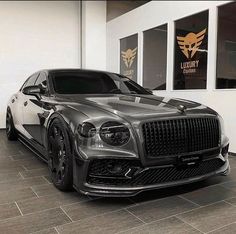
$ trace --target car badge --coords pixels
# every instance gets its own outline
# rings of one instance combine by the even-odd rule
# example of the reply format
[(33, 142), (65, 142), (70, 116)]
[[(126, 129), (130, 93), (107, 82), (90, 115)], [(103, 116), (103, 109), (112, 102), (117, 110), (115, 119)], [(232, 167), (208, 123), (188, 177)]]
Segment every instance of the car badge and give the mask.
[(177, 109), (182, 113), (184, 113), (187, 108), (185, 108), (187, 107), (183, 105), (179, 105), (178, 107), (177, 105)]

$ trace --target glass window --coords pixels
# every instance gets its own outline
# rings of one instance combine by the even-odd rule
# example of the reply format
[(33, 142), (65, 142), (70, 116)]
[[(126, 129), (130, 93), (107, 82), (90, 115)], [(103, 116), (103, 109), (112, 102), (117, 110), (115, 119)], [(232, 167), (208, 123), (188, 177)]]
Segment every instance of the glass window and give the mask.
[(26, 87), (35, 85), (35, 82), (39, 74), (40, 73), (36, 73), (34, 74), (27, 79), (27, 80), (23, 85), (21, 89), (21, 90)]
[(80, 72), (81, 73), (71, 72), (61, 72), (53, 74), (53, 83), (55, 92), (61, 94), (133, 94), (131, 93), (145, 94), (149, 95), (150, 93), (140, 86), (131, 80), (127, 78), (120, 75), (113, 74), (107, 75), (109, 74), (95, 73), (97, 72), (92, 73)]
[(43, 72), (41, 72), (37, 79), (35, 83), (36, 86), (37, 84), (40, 88), (42, 93), (46, 94), (47, 92), (47, 83), (46, 74)]
[(236, 29), (235, 31), (236, 25), (236, 2), (231, 3), (218, 7), (218, 32), (217, 55), (217, 65), (216, 78), (217, 76), (216, 83), (216, 88), (219, 89), (236, 88)]
[(174, 89), (206, 89), (207, 75), (207, 67), (208, 33), (208, 10), (179, 20), (175, 21), (175, 52), (174, 75)]
[(45, 89), (47, 85), (46, 77), (46, 74), (42, 72), (41, 72), (36, 82), (35, 81), (35, 85), (42, 85)]
[(166, 90), (166, 73), (167, 51), (167, 24), (161, 26), (145, 31), (143, 35), (144, 36), (143, 53), (143, 87), (156, 90)]
[(125, 76), (126, 76), (135, 81), (137, 81), (137, 65), (138, 45), (138, 35), (136, 34), (122, 39), (120, 41), (120, 73)]

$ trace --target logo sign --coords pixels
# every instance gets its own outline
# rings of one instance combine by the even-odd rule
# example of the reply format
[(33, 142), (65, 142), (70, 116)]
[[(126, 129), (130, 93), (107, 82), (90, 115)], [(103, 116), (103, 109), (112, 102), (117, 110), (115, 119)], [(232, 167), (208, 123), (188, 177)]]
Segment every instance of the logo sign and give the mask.
[(208, 10), (200, 13), (183, 18), (179, 20), (175, 21), (175, 55), (174, 78), (174, 89), (205, 89), (207, 81), (207, 64), (208, 42)]
[(206, 31), (206, 29), (205, 29), (200, 32), (196, 34), (192, 32), (187, 34), (185, 37), (177, 36), (178, 43), (179, 47), (182, 51), (185, 56), (189, 59), (191, 59), (199, 49), (200, 45), (201, 45), (205, 35)]
[(137, 64), (138, 44), (138, 38), (137, 34), (121, 39), (120, 42), (120, 73), (126, 76), (135, 81), (137, 81)]
[(123, 51), (121, 52), (123, 60), (127, 68), (130, 68), (133, 63), (134, 59), (135, 59), (137, 51), (137, 47), (133, 49), (128, 49), (125, 51)]
[(206, 27), (205, 29), (201, 31), (198, 33), (192, 33), (194, 32), (188, 33), (185, 37), (179, 36), (177, 36), (177, 41), (180, 49), (187, 59), (192, 61), (182, 62), (181, 62), (180, 66), (183, 72), (183, 74), (196, 73), (197, 69), (199, 66), (199, 60), (192, 60), (195, 54), (199, 51), (204, 52), (204, 50), (200, 50), (200, 45), (201, 45), (204, 38), (206, 31)]

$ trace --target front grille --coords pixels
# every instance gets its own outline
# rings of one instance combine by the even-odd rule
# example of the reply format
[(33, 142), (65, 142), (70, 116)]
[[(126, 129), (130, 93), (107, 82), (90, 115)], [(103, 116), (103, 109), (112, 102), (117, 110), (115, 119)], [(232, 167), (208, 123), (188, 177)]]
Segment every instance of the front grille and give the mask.
[(144, 123), (142, 126), (142, 128), (144, 139), (144, 148), (146, 157), (153, 157), (172, 156), (177, 155), (210, 149), (217, 147), (220, 139), (219, 122), (216, 118), (186, 118), (184, 119), (176, 119), (156, 121)]
[[(158, 184), (159, 183), (172, 182), (184, 179), (191, 178), (207, 174), (216, 171), (225, 164), (223, 161), (217, 158), (201, 162), (198, 166), (194, 167), (190, 167), (183, 169), (179, 169), (175, 167), (157, 168), (151, 168), (136, 175), (131, 178), (118, 178), (100, 177), (94, 176), (94, 171), (90, 170), (87, 178), (87, 182), (91, 184), (101, 185), (118, 186), (142, 186)], [(104, 172), (107, 164), (103, 161)]]

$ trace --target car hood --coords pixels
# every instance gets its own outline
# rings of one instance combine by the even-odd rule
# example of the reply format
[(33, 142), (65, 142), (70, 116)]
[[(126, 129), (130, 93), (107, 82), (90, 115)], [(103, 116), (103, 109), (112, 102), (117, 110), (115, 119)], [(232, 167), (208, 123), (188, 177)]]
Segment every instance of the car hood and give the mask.
[[(195, 102), (179, 99), (174, 99), (165, 97), (161, 97), (153, 95), (129, 95), (113, 94), (111, 95), (89, 95), (91, 96), (83, 95), (64, 95), (59, 97), (67, 101), (67, 105), (72, 107), (81, 111), (81, 105), (92, 107), (93, 112), (104, 110), (102, 111), (110, 112), (124, 118), (143, 119), (150, 118), (158, 116), (165, 116), (188, 115), (214, 115), (217, 113), (209, 108), (205, 106)], [(89, 109), (91, 112), (91, 108), (89, 108)], [(83, 108), (85, 111), (87, 110)]]

